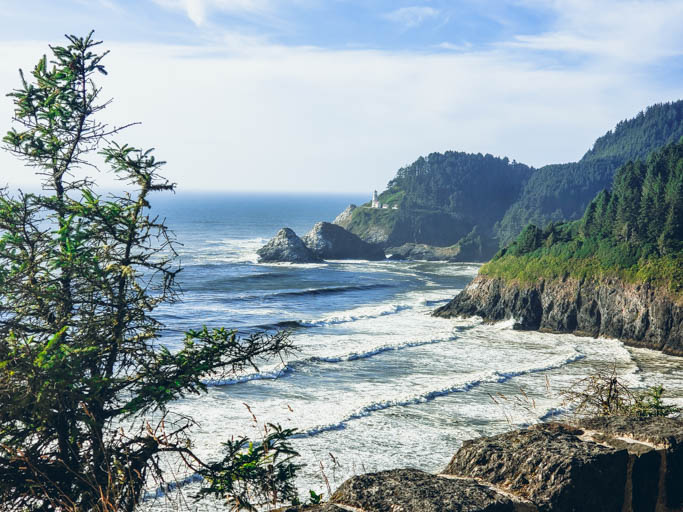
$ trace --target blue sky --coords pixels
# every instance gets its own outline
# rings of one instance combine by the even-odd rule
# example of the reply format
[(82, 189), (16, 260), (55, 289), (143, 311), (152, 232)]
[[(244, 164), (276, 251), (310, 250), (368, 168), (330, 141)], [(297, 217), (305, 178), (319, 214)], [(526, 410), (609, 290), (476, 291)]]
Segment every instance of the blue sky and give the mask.
[[(17, 67), (30, 68), (40, 54), (67, 33), (83, 34), (92, 28), (112, 52), (107, 61), (111, 75), (102, 82), (105, 92), (116, 99), (106, 116), (113, 122), (143, 121), (125, 137), (135, 144), (156, 147), (160, 157), (169, 161), (167, 174), (185, 189), (356, 192), (382, 188), (400, 166), (410, 163), (420, 155), (447, 149), (504, 155), (534, 166), (578, 159), (598, 135), (652, 103), (683, 98), (683, 2), (679, 0), (497, 0), (136, 0), (8, 0), (0, 2), (0, 89), (9, 90), (17, 83)], [(4, 153), (0, 158), (3, 181), (11, 185), (32, 184), (32, 177)], [(5, 98), (0, 103), (0, 130), (8, 129), (12, 104)]]

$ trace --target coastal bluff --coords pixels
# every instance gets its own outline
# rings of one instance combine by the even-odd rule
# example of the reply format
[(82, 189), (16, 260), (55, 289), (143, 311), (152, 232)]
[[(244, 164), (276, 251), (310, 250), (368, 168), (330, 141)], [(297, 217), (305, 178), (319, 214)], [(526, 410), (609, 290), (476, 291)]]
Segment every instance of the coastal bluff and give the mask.
[(480, 274), (459, 294), (447, 304), (437, 309), (433, 314), (438, 317), (479, 316), (490, 322), (515, 319), (515, 328), (522, 330), (535, 330), (591, 336), (617, 338), (628, 345), (659, 350), (669, 355), (683, 356), (683, 305), (680, 300), (666, 291), (646, 283), (631, 284), (614, 278), (581, 280), (572, 278), (551, 280), (539, 279), (535, 282), (526, 284)]
[(342, 484), (325, 504), (282, 508), (278, 512), (533, 512), (671, 512), (683, 510), (683, 419), (662, 417), (643, 418), (612, 416), (578, 420), (576, 424), (546, 423), (498, 435), (465, 441), (442, 473), (434, 474), (408, 468), (385, 471), (354, 476)]

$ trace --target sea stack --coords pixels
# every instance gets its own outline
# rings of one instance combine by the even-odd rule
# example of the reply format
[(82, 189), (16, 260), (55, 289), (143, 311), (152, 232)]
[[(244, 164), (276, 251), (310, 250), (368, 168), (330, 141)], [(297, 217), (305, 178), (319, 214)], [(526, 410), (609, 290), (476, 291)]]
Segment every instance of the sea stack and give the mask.
[(309, 263), (321, 263), (322, 259), (314, 254), (295, 233), (292, 229), (284, 227), (266, 245), (257, 251), (259, 258), (259, 262), (267, 263), (272, 262)]

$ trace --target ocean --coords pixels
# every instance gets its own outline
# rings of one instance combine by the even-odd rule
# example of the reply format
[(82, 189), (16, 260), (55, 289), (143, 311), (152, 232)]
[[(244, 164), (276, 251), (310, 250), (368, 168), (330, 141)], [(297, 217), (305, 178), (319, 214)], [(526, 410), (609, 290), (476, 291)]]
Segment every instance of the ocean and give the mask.
[[(434, 471), (442, 470), (464, 440), (572, 414), (560, 395), (575, 381), (613, 365), (629, 384), (640, 387), (662, 383), (671, 401), (683, 406), (683, 376), (680, 359), (647, 350), (628, 348), (618, 341), (512, 330), (512, 321), (486, 325), (478, 319), (439, 319), (429, 313), (452, 298), (476, 276), (479, 263), (334, 261), (304, 265), (257, 263), (256, 251), (286, 225), (302, 236), (319, 220), (330, 221), (350, 203), (366, 203), (367, 197), (339, 196), (180, 194), (152, 197), (152, 213), (166, 219), (179, 244), (176, 248), (184, 270), (179, 274), (182, 302), (159, 307), (154, 314), (166, 326), (160, 341), (172, 350), (180, 347), (184, 331), (205, 326), (236, 329), (245, 334), (287, 328), (297, 349), (281, 360), (261, 361), (257, 368), (229, 378), (208, 380), (209, 393), (173, 402), (171, 413), (191, 416), (199, 423), (193, 432), (196, 452), (210, 460), (219, 458), (223, 441), (243, 434), (258, 439), (267, 421), (299, 431), (293, 443), (305, 465), (296, 483), (303, 497), (310, 489), (326, 495), (353, 474), (402, 467)], [(181, 469), (175, 467), (172, 479), (182, 482), (183, 494), (150, 486), (143, 509), (219, 510), (220, 503), (184, 501), (195, 493), (199, 483)]]

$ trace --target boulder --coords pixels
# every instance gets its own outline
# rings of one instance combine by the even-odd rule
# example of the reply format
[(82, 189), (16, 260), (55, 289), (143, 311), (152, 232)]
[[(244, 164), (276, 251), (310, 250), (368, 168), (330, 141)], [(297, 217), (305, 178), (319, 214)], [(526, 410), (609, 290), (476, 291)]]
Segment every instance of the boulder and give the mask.
[(465, 442), (446, 468), (445, 474), (477, 478), (501, 487), (532, 502), (542, 511), (564, 512), (586, 511), (621, 512), (624, 501), (627, 462), (629, 457), (626, 449), (618, 449), (593, 442), (585, 442), (577, 436), (583, 431), (556, 424), (545, 424), (527, 429), (490, 437), (483, 437)]
[(676, 510), (683, 510), (683, 419), (664, 417), (642, 418), (615, 416), (582, 419), (578, 424), (585, 431), (584, 436), (612, 447), (626, 449), (629, 453), (627, 473), (629, 478), (626, 489), (626, 509), (635, 511)]
[(465, 442), (446, 468), (446, 474), (483, 480), (530, 501), (541, 511), (565, 512), (586, 510), (655, 512), (656, 511), (683, 511), (683, 420), (663, 417), (642, 418), (612, 416), (579, 420), (577, 426), (550, 423), (491, 437), (485, 437)]
[(315, 263), (322, 262), (322, 259), (312, 252), (296, 234), (290, 228), (282, 228), (267, 244), (257, 251), (259, 262), (279, 262), (302, 263)]
[(513, 512), (515, 508), (512, 501), (507, 497), (471, 479), (455, 479), (442, 477), (414, 469), (398, 469), (355, 476), (344, 482), (330, 498), (331, 503), (363, 511), (382, 512)]
[(376, 260), (384, 260), (385, 256), (384, 252), (379, 246), (365, 242), (358, 237), (338, 225), (326, 222), (320, 222), (315, 225), (311, 231), (302, 238), (303, 242), (318, 258), (325, 259), (353, 259)]

